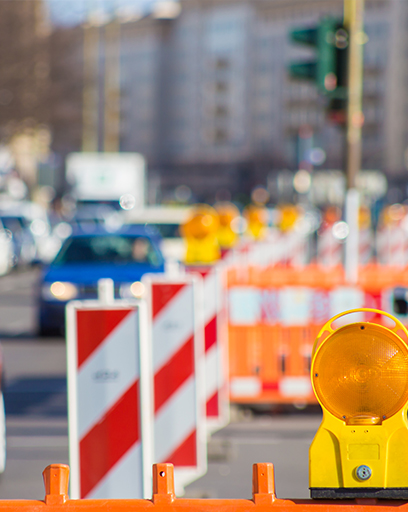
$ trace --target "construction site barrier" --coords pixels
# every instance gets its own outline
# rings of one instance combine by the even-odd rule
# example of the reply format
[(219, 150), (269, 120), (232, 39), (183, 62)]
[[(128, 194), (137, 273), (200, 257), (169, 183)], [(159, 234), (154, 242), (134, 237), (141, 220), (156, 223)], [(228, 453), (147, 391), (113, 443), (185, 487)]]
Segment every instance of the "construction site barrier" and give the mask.
[(149, 331), (149, 342), (151, 350), (151, 378), (153, 397), (154, 421), (154, 461), (161, 462), (172, 459), (177, 477), (177, 494), (182, 494), (184, 487), (207, 472), (207, 447), (204, 348), (204, 327), (202, 319), (202, 279), (200, 275), (184, 274), (180, 273), (175, 275), (157, 274), (145, 274), (141, 280), (145, 287), (150, 326)]
[[(408, 325), (408, 269), (394, 266), (368, 265), (360, 268), (358, 284), (350, 285), (346, 280), (342, 266), (325, 269), (315, 263), (301, 269), (280, 265), (270, 267), (254, 266), (232, 266), (226, 270), (229, 302), (229, 350), (230, 398), (232, 402), (250, 404), (264, 403), (305, 405), (316, 402), (309, 379), (312, 346), (320, 328), (328, 319), (345, 310), (364, 307), (384, 310), (396, 316), (404, 325)], [(363, 320), (371, 320), (371, 313), (365, 313)]]
[(203, 279), (202, 320), (204, 324), (204, 349), (205, 379), (206, 417), (207, 431), (211, 433), (227, 425), (229, 421), (229, 401), (227, 385), (228, 381), (227, 355), (228, 351), (227, 340), (227, 321), (224, 295), (225, 289), (222, 268), (210, 266), (197, 265), (186, 267), (186, 272), (190, 274), (199, 274)]
[(351, 510), (361, 512), (391, 512), (397, 506), (401, 512), (408, 510), (408, 503), (404, 501), (368, 499), (326, 500), (298, 499), (278, 499), (275, 491), (274, 472), (273, 463), (259, 463), (253, 465), (252, 486), (252, 499), (193, 499), (175, 498), (173, 465), (164, 463), (153, 465), (153, 494), (151, 500), (145, 499), (126, 500), (122, 499), (112, 500), (70, 500), (68, 494), (68, 486), (69, 466), (61, 464), (53, 464), (47, 467), (43, 473), (45, 489), (45, 500), (0, 500), (0, 512), (39, 512), (43, 511), (52, 512), (61, 512), (61, 510), (80, 512), (142, 512), (155, 509), (162, 511), (170, 510), (184, 512), (249, 512), (253, 510), (265, 511), (269, 509), (276, 511), (286, 512), (295, 508), (299, 512), (312, 512), (316, 511), (327, 512), (347, 512)]
[(151, 485), (151, 465), (154, 461), (150, 432), (154, 429), (150, 394), (148, 365), (150, 360), (147, 347), (148, 341), (145, 330), (147, 319), (146, 305), (139, 301), (113, 300), (113, 282), (110, 282), (112, 292), (110, 301), (71, 301), (67, 307), (67, 361), (68, 393), (69, 445), (71, 469), (71, 495), (75, 498), (141, 498), (149, 496)]

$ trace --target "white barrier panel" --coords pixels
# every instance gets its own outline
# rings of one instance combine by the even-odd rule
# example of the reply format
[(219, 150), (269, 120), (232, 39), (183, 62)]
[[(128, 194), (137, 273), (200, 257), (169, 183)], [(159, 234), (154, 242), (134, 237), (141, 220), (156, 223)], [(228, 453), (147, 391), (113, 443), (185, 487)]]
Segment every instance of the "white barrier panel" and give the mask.
[(229, 323), (233, 325), (257, 325), (261, 320), (261, 313), (262, 297), (261, 290), (255, 286), (239, 285), (230, 288), (228, 300), (229, 306)]
[(327, 290), (303, 286), (289, 286), (265, 288), (262, 289), (251, 285), (240, 285), (229, 288), (229, 324), (236, 326), (254, 326), (261, 323), (269, 325), (280, 325), (284, 327), (301, 326), (306, 326), (311, 323), (319, 324), (349, 308), (357, 309), (365, 306), (365, 294), (362, 289), (352, 286), (340, 286), (331, 290)]
[(333, 225), (329, 225), (319, 231), (318, 233), (317, 244), (317, 262), (324, 267), (334, 267), (342, 264), (343, 260), (343, 252), (344, 244), (341, 243), (339, 239), (334, 236), (333, 231)]
[(160, 274), (152, 274), (143, 276), (142, 281), (145, 285), (149, 319), (151, 323), (152, 373), (154, 401), (154, 460), (158, 463), (169, 462), (175, 465), (175, 481), (178, 486), (177, 493), (182, 494), (186, 485), (207, 472), (207, 461), (204, 356), (204, 342), (202, 312), (202, 279), (198, 276), (183, 274), (179, 276)]
[(198, 273), (203, 278), (203, 307), (205, 362), (205, 386), (207, 429), (211, 433), (227, 425), (229, 421), (229, 396), (227, 384), (228, 380), (228, 334), (226, 314), (224, 307), (226, 299), (222, 300), (225, 289), (222, 282), (223, 276), (221, 269), (211, 266), (191, 266), (186, 268), (188, 273)]
[(283, 326), (307, 325), (312, 320), (313, 290), (310, 288), (302, 286), (286, 286), (281, 289), (279, 294), (280, 316), (280, 321)]
[(376, 245), (377, 259), (380, 264), (394, 266), (405, 267), (407, 260), (407, 234), (405, 229), (401, 226), (392, 226), (390, 227), (385, 227), (377, 231), (376, 236)]
[(151, 497), (152, 431), (152, 402), (148, 369), (147, 326), (146, 304), (117, 301), (107, 304), (95, 301), (75, 301), (67, 304), (67, 345), (69, 444), (71, 475), (71, 487), (70, 496), (75, 499), (81, 498), (100, 499), (131, 498), (130, 499)]

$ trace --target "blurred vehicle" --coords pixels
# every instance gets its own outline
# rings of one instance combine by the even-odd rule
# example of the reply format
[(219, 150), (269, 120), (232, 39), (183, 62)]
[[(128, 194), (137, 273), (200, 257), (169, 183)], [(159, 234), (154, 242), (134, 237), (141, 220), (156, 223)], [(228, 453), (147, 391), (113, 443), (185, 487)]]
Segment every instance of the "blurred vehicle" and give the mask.
[(0, 220), (2, 221), (4, 228), (12, 234), (15, 264), (20, 265), (28, 265), (38, 261), (45, 262), (52, 260), (59, 249), (61, 245), (61, 239), (57, 234), (53, 232), (50, 223), (46, 210), (38, 204), (27, 201), (4, 202), (0, 204)]
[(9, 231), (12, 235), (12, 241), (14, 256), (14, 263), (17, 265), (28, 265), (34, 262), (37, 253), (35, 239), (29, 227), (29, 222), (25, 216), (18, 212), (0, 211), (0, 219), (5, 229)]
[(105, 201), (116, 202), (118, 206), (125, 209), (140, 208), (145, 205), (145, 169), (146, 163), (144, 158), (141, 154), (129, 152), (116, 153), (112, 152), (103, 153), (97, 152), (81, 152), (67, 154), (66, 165), (66, 179), (72, 188), (71, 192), (76, 201), (97, 202)]
[(126, 222), (130, 224), (144, 225), (152, 235), (157, 234), (161, 236), (160, 248), (166, 260), (175, 261), (180, 261), (184, 260), (185, 250), (185, 243), (181, 235), (180, 226), (187, 220), (188, 216), (189, 208), (185, 207), (175, 207), (153, 206), (138, 210), (131, 210), (125, 213)]
[(108, 230), (115, 231), (123, 225), (124, 221), (123, 213), (106, 204), (92, 203), (88, 204), (80, 204), (74, 212), (72, 217), (68, 220), (71, 225), (84, 231), (91, 232), (96, 228), (101, 226)]
[(97, 299), (97, 281), (102, 278), (111, 278), (115, 284), (115, 298), (138, 298), (142, 293), (143, 289), (140, 280), (144, 273), (159, 272), (164, 272), (164, 262), (162, 254), (159, 248), (159, 237), (153, 236), (145, 227), (125, 226), (115, 232), (110, 232), (98, 225), (91, 233), (78, 230), (65, 240), (59, 252), (52, 263), (43, 269), (40, 280), (39, 293), (39, 331), (42, 336), (61, 332), (64, 327), (65, 305), (70, 300)]
[(0, 220), (0, 276), (6, 274), (10, 271), (13, 266), (15, 262), (13, 243), (13, 236), (11, 232), (5, 228)]

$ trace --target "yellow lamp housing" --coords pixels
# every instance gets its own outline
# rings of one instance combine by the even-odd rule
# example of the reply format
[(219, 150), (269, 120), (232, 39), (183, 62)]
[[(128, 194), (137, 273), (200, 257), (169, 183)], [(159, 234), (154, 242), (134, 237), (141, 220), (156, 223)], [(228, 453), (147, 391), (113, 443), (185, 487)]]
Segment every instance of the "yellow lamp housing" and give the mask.
[(181, 227), (181, 233), (185, 241), (186, 248), (184, 262), (187, 264), (212, 264), (218, 260), (221, 255), (217, 236), (217, 232), (219, 225), (219, 216), (215, 209), (208, 205), (204, 204), (196, 204), (190, 211), (188, 219)]
[[(323, 420), (309, 449), (309, 485), (312, 498), (327, 499), (371, 498), (408, 499), (408, 427), (407, 414), (408, 392), (408, 331), (400, 321), (388, 313), (373, 309), (363, 308), (344, 312), (334, 317), (325, 324), (319, 333), (313, 348), (311, 370), (312, 385), (317, 398), (323, 409)], [(346, 324), (340, 318), (355, 313), (367, 313), (382, 318), (381, 324), (365, 321)]]

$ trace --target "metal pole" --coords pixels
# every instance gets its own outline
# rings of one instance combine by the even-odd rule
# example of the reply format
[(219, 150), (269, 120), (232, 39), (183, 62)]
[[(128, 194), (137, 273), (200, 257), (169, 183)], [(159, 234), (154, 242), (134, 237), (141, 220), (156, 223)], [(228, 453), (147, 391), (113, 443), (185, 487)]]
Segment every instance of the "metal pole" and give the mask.
[(88, 22), (83, 27), (83, 56), (84, 62), (83, 71), (84, 75), (83, 88), (83, 122), (82, 145), (82, 151), (89, 152), (94, 152), (98, 151), (98, 65), (99, 57), (98, 53), (99, 47), (99, 27)]
[(104, 115), (104, 152), (118, 152), (120, 139), (120, 23), (116, 16), (105, 28), (105, 92)]
[(359, 256), (359, 195), (356, 189), (356, 177), (361, 168), (362, 153), (361, 142), (361, 131), (363, 123), (362, 102), (363, 76), (363, 52), (364, 34), (363, 30), (364, 0), (344, 0), (344, 24), (349, 32), (348, 93), (346, 139), (346, 176), (347, 180), (346, 211), (346, 218), (349, 228), (349, 234), (346, 241), (345, 262), (345, 268), (346, 280), (354, 285), (358, 280)]
[(354, 188), (356, 183), (356, 176), (361, 167), (361, 129), (363, 124), (362, 103), (363, 75), (363, 51), (364, 35), (363, 28), (364, 6), (364, 0), (344, 0), (344, 23), (349, 32), (349, 49), (348, 86), (347, 127), (347, 189)]

